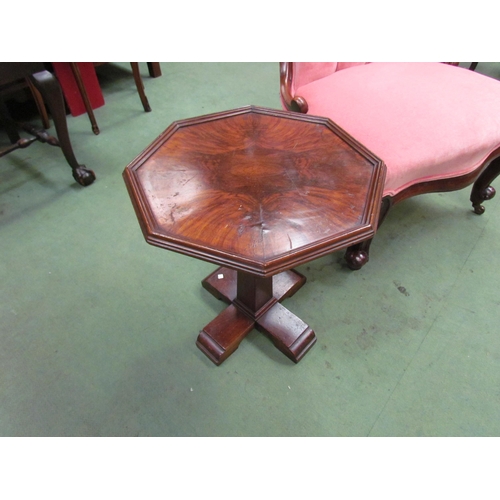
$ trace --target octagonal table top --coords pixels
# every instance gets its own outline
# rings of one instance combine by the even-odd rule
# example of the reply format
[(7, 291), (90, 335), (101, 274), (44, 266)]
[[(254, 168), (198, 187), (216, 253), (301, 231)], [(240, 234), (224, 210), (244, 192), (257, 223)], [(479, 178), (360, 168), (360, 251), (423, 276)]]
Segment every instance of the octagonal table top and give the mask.
[(174, 122), (147, 149), (126, 167), (124, 178), (145, 238), (148, 243), (218, 264), (263, 276), (269, 276), (372, 237), (375, 233), (385, 175), (385, 166), (381, 160), (327, 118), (250, 106), (233, 110)]

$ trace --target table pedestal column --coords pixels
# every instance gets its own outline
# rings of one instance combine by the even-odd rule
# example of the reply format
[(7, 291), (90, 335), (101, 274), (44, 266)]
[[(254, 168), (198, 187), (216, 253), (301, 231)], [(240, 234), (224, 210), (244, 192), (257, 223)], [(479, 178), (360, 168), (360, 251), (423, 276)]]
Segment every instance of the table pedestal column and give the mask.
[(269, 336), (277, 348), (293, 361), (298, 362), (316, 342), (316, 337), (312, 329), (300, 319), (279, 303), (292, 295), (305, 283), (306, 278), (298, 272), (292, 270), (281, 273), (272, 277), (264, 278), (241, 271), (221, 267), (202, 281), (202, 286), (217, 298), (231, 304), (203, 329), (198, 336), (197, 345), (215, 364), (219, 365), (236, 350), (243, 339), (254, 327)]

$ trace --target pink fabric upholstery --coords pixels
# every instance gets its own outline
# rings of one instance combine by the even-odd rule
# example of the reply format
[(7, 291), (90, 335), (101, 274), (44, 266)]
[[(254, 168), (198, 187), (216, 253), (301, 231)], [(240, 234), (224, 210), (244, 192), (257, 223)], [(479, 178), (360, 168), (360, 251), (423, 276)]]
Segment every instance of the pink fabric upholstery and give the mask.
[[(309, 105), (309, 114), (329, 117), (383, 160), (387, 166), (387, 175), (384, 195), (394, 195), (415, 183), (465, 174), (477, 168), (492, 151), (500, 146), (500, 82), (469, 70), (440, 63), (373, 63), (357, 66), (334, 72), (317, 80), (298, 86), (294, 95), (304, 97)], [(309, 75), (314, 74), (309, 67)]]
[(358, 65), (364, 64), (366, 63), (354, 62), (326, 62), (320, 63), (302, 62), (294, 63), (294, 75), (293, 82), (294, 86), (292, 90), (293, 91), (307, 84), (328, 76), (339, 70)]

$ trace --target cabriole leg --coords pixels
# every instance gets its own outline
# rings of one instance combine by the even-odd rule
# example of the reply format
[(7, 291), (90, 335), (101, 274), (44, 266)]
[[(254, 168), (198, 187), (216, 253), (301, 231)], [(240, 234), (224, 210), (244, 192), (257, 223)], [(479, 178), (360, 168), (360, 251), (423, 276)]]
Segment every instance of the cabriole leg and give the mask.
[(30, 78), (31, 82), (39, 91), (44, 99), (53, 119), (59, 144), (65, 157), (73, 172), (73, 176), (76, 181), (83, 186), (87, 186), (93, 183), (96, 177), (93, 171), (79, 164), (74, 154), (70, 140), (66, 119), (63, 95), (59, 84), (53, 75), (48, 70), (33, 74)]
[[(348, 247), (344, 256), (347, 266), (352, 270), (360, 270), (369, 260), (369, 251), (373, 238)], [(391, 197), (387, 196), (382, 199), (380, 212), (377, 229), (380, 227), (393, 203)]]
[(481, 203), (494, 197), (496, 193), (495, 189), (490, 185), (500, 173), (500, 156), (491, 162), (481, 174), (475, 182), (472, 189), (470, 200), (472, 203), (473, 209), (476, 214), (484, 214), (485, 208)]

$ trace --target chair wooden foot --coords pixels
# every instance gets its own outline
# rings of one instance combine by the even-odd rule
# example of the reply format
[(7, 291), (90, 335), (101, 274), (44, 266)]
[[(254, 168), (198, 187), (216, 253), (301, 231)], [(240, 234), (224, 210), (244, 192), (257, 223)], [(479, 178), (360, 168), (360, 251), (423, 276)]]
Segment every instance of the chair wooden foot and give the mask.
[[(373, 238), (348, 247), (344, 256), (347, 266), (352, 270), (360, 270), (369, 260), (369, 251)], [(389, 196), (387, 196), (382, 199), (377, 228), (379, 228), (385, 219), (389, 211), (393, 204), (393, 199)]]
[(348, 267), (352, 270), (358, 270), (362, 268), (369, 260), (369, 249), (372, 239), (366, 241), (356, 245), (349, 247), (346, 251), (344, 258), (346, 262)]
[(474, 212), (479, 215), (484, 214), (485, 208), (482, 204), (482, 202), (492, 199), (496, 193), (495, 189), (490, 185), (500, 173), (500, 157), (498, 157), (489, 164), (474, 183), (471, 193), (470, 200), (472, 204)]
[(147, 63), (149, 74), (153, 79), (162, 75), (160, 64), (159, 62), (147, 62)]
[(63, 95), (59, 84), (53, 75), (47, 71), (41, 71), (29, 77), (31, 82), (43, 97), (53, 119), (59, 144), (68, 164), (71, 166), (74, 178), (80, 185), (87, 186), (93, 183), (96, 177), (93, 171), (79, 164), (74, 154), (70, 140), (66, 119)]
[(95, 135), (99, 135), (100, 131), (96, 121), (92, 106), (89, 99), (85, 86), (83, 82), (78, 63), (74, 62), (69, 63), (82, 98), (88, 116), (91, 123), (92, 130)]

